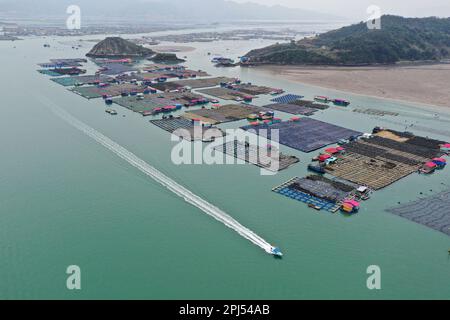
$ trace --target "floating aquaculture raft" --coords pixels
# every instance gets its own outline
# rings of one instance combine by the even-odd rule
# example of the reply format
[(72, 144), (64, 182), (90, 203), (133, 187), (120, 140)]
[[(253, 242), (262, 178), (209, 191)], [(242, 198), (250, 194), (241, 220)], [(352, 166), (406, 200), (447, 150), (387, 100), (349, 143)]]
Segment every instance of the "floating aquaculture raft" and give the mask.
[(342, 139), (347, 139), (354, 136), (359, 136), (363, 133), (335, 125), (310, 118), (302, 118), (297, 121), (290, 121), (278, 123), (272, 125), (262, 124), (255, 126), (245, 126), (241, 128), (244, 130), (255, 130), (256, 134), (261, 134), (261, 130), (265, 129), (264, 134), (267, 132), (268, 139), (271, 139), (271, 134), (273, 129), (279, 129), (279, 143), (304, 152), (310, 152), (331, 144), (335, 143)]
[(51, 80), (63, 86), (78, 86), (82, 85), (91, 84), (105, 83), (109, 82), (113, 79), (112, 78), (107, 76), (91, 75), (86, 75), (82, 76), (67, 77), (57, 78), (52, 78)]
[(315, 207), (316, 209), (325, 210), (332, 212), (336, 212), (340, 207), (344, 200), (351, 198), (354, 188), (351, 186), (340, 182), (336, 182), (326, 178), (314, 175), (303, 178), (296, 177), (277, 187), (272, 190), (273, 191), (280, 194)]
[(113, 84), (103, 87), (96, 86), (76, 87), (70, 90), (88, 99), (99, 98), (103, 96), (108, 96), (112, 97), (121, 95), (122, 94), (129, 94), (133, 92), (142, 93), (146, 90), (146, 86), (140, 86), (135, 84), (127, 83), (120, 84)]
[(236, 158), (255, 165), (273, 172), (281, 171), (300, 161), (297, 157), (285, 155), (274, 148), (262, 148), (258, 146), (235, 140), (234, 141), (230, 141), (214, 148), (216, 150), (232, 156)]
[(129, 109), (136, 112), (146, 115), (146, 112), (151, 112), (158, 108), (163, 108), (167, 106), (180, 105), (185, 105), (190, 103), (194, 100), (198, 101), (204, 97), (187, 92), (185, 93), (167, 93), (155, 94), (140, 96), (130, 96), (113, 99), (114, 103)]
[(431, 197), (423, 198), (413, 202), (394, 208), (387, 209), (386, 211), (423, 225), (446, 234), (450, 236), (450, 190), (447, 190)]
[(137, 72), (138, 70), (137, 68), (130, 65), (123, 64), (121, 63), (116, 63), (118, 64), (110, 63), (112, 64), (108, 64), (102, 65), (104, 69), (101, 69), (100, 73), (104, 75), (116, 75), (129, 72)]
[(371, 115), (380, 116), (386, 116), (384, 115), (393, 116), (398, 116), (399, 114), (400, 113), (388, 111), (376, 109), (368, 108), (369, 109), (364, 109), (356, 108), (358, 109), (354, 109), (353, 112)]
[[(210, 128), (206, 128), (198, 124), (194, 121), (183, 118), (175, 117), (174, 118), (164, 119), (150, 120), (150, 123), (170, 133), (172, 133), (184, 138), (184, 139), (189, 141), (198, 140), (202, 140), (205, 133), (205, 130), (209, 130), (208, 133), (209, 138), (216, 138), (223, 137), (223, 132), (218, 128), (214, 127)], [(178, 129), (186, 129), (182, 132), (177, 132)], [(188, 136), (181, 135), (187, 132)], [(198, 132), (199, 136), (196, 136)]]
[(357, 141), (351, 142), (345, 145), (346, 153), (338, 158), (339, 160), (326, 166), (326, 172), (334, 176), (359, 184), (368, 186), (375, 190), (383, 188), (417, 171), (423, 163), (429, 162), (434, 158), (439, 158), (442, 154), (439, 149), (439, 145), (444, 142), (440, 141), (412, 135), (411, 133), (399, 132), (391, 130), (384, 130), (376, 133), (376, 135), (370, 138), (363, 138)]
[(219, 85), (221, 83), (234, 81), (234, 79), (225, 77), (213, 77), (215, 78), (194, 79), (175, 81), (176, 84), (182, 87), (190, 87), (194, 89), (212, 87)]
[(307, 107), (294, 104), (274, 103), (276, 104), (272, 104), (264, 106), (264, 108), (275, 110), (279, 111), (296, 115), (301, 115), (310, 116), (317, 112), (317, 109), (315, 109)]
[(292, 102), (296, 101), (303, 98), (304, 96), (289, 94), (286, 95), (272, 99), (270, 100), (273, 102), (279, 103), (288, 104)]
[(184, 115), (184, 117), (191, 119), (199, 117), (206, 122), (214, 124), (223, 123), (241, 120), (247, 118), (250, 114), (260, 112), (266, 109), (259, 107), (251, 105), (237, 104), (231, 104), (229, 105), (225, 105), (212, 109), (204, 109), (194, 110), (189, 112)]

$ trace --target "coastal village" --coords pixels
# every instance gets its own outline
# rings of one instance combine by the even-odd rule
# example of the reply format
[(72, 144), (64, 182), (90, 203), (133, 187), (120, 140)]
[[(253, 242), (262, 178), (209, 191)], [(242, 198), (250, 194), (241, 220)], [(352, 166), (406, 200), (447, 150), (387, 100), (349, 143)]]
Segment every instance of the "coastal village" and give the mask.
[[(119, 38), (106, 38), (108, 43), (114, 43), (114, 49), (99, 42), (87, 56), (99, 67), (94, 74), (88, 74), (84, 68), (87, 59), (60, 58), (41, 63), (38, 71), (63, 87), (87, 99), (103, 99), (107, 116), (118, 116), (122, 107), (140, 114), (152, 124), (170, 133), (176, 133), (178, 128), (193, 131), (215, 130), (213, 137), (191, 135), (191, 139), (208, 143), (225, 134), (219, 125), (247, 120), (247, 125), (235, 127), (254, 132), (267, 131), (277, 129), (279, 133), (279, 144), (311, 155), (311, 163), (301, 163), (297, 157), (282, 153), (278, 155), (279, 166), (277, 170), (290, 170), (295, 174), (295, 166), (306, 166), (311, 173), (304, 177), (295, 176), (272, 189), (276, 193), (305, 204), (313, 210), (355, 215), (373, 193), (413, 174), (437, 174), (446, 167), (450, 146), (448, 142), (381, 127), (369, 128), (362, 132), (313, 118), (315, 113), (335, 108), (351, 108), (351, 101), (340, 98), (317, 95), (313, 100), (307, 100), (298, 92), (287, 92), (282, 88), (273, 88), (252, 83), (245, 83), (236, 78), (214, 77), (201, 70), (192, 70), (181, 64), (154, 60), (155, 52)], [(232, 145), (222, 144), (217, 150), (263, 168), (270, 169), (260, 157), (260, 147), (247, 142), (235, 141)], [(436, 219), (431, 223), (425, 219), (418, 221), (414, 215), (406, 217), (449, 235), (448, 221)], [(396, 115), (395, 113), (373, 109), (353, 108), (353, 112), (372, 115)], [(271, 104), (258, 105), (257, 100), (261, 96), (270, 96)], [(268, 144), (265, 151), (270, 155), (274, 147)], [(249, 63), (243, 56), (242, 61)]]

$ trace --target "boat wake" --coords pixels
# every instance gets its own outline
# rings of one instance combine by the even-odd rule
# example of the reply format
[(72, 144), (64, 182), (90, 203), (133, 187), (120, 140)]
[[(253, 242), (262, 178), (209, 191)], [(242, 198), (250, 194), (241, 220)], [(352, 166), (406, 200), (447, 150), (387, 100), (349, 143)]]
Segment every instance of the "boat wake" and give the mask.
[(121, 158), (177, 195), (181, 197), (187, 202), (196, 207), (215, 219), (221, 222), (228, 227), (234, 230), (243, 237), (264, 250), (268, 253), (272, 253), (273, 247), (265, 240), (247, 228), (223, 211), (192, 192), (156, 169), (134, 154), (96, 130), (74, 117), (64, 110), (43, 97), (40, 97), (43, 104), (47, 107), (60, 118), (72, 126), (85, 134)]

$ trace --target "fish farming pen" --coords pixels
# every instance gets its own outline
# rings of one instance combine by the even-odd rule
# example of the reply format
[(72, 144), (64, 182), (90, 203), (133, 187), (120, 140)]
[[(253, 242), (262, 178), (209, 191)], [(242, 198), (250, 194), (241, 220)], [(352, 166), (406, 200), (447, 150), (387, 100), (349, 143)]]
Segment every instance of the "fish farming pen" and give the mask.
[(151, 123), (168, 132), (173, 133), (175, 130), (180, 129), (188, 129), (192, 127), (193, 127), (193, 122), (187, 119), (176, 117), (177, 118), (166, 119), (162, 119), (150, 120), (150, 124)]
[(186, 67), (181, 65), (175, 64), (174, 65), (170, 64), (163, 64), (154, 63), (150, 64), (146, 64), (143, 69), (144, 71), (149, 72), (158, 72), (167, 71), (180, 70), (184, 70), (187, 68)]
[(81, 67), (82, 65), (83, 64), (89, 62), (85, 59), (76, 58), (74, 59), (50, 59), (50, 62), (44, 63), (39, 63), (38, 65), (43, 68), (60, 68), (77, 67)]
[(139, 93), (143, 93), (146, 89), (146, 87), (135, 84), (127, 83), (120, 84), (113, 84), (106, 86), (102, 87), (98, 86), (92, 86), (76, 87), (70, 90), (88, 99), (101, 98), (99, 97), (108, 96), (110, 97), (119, 96), (124, 93), (129, 94), (133, 92)]
[[(151, 72), (147, 72), (131, 73), (131, 77), (139, 81), (156, 81), (159, 79), (163, 78), (167, 80), (170, 79), (196, 78), (198, 76), (208, 76), (208, 74), (200, 71), (183, 70), (181, 71), (165, 71)], [(129, 74), (122, 74), (116, 77), (120, 80), (120, 77), (127, 77)], [(177, 83), (173, 83), (179, 87), (183, 87), (184, 85)]]
[(162, 73), (163, 74), (153, 73), (148, 73), (142, 72), (144, 73), (140, 73), (122, 74), (115, 77), (115, 78), (120, 81), (146, 81), (150, 82), (155, 81), (160, 78), (169, 78), (166, 74)]
[(370, 139), (370, 143), (377, 146), (396, 151), (400, 154), (410, 154), (419, 158), (426, 159), (442, 156), (442, 154), (439, 149), (440, 148), (428, 147), (425, 145), (419, 145), (424, 140), (414, 138), (404, 142), (400, 142), (393, 140), (376, 136)]
[(334, 176), (359, 184), (367, 185), (375, 190), (381, 189), (417, 171), (419, 167), (404, 164), (393, 161), (389, 161), (386, 159), (369, 157), (355, 153), (348, 153), (343, 156), (336, 162), (325, 167), (326, 172)]
[(129, 96), (112, 99), (114, 103), (138, 113), (145, 115), (149, 115), (153, 112), (156, 112), (158, 108), (160, 109), (169, 106), (183, 105), (181, 106), (190, 105), (192, 101), (199, 101), (205, 98), (199, 95), (187, 92), (181, 93), (170, 93), (148, 94), (137, 96)]
[(178, 84), (174, 81), (169, 81), (171, 82), (156, 83), (152, 83), (151, 86), (152, 87), (160, 91), (164, 91), (162, 92), (168, 91), (179, 90), (183, 88), (183, 87)]
[(392, 116), (397, 116), (400, 114), (396, 112), (394, 112), (381, 110), (377, 109), (373, 109), (369, 108), (368, 109), (364, 109), (356, 108), (358, 109), (354, 109), (353, 112), (370, 115), (381, 116), (387, 116), (385, 115)]
[(134, 72), (130, 72), (132, 73), (125, 73), (114, 76), (117, 81), (126, 82), (138, 81), (153, 82), (157, 82), (161, 79), (165, 79), (163, 80), (166, 81), (171, 78), (174, 78), (174, 76), (170, 76), (165, 73), (156, 73), (138, 72), (140, 73)]
[(318, 210), (324, 210), (335, 213), (341, 208), (343, 202), (349, 199), (353, 199), (355, 190), (352, 186), (343, 184), (323, 177), (313, 175), (303, 178), (295, 177), (284, 183), (283, 184), (272, 189), (272, 191), (298, 201), (301, 201)]
[(39, 63), (38, 65), (43, 68), (51, 68), (55, 69), (62, 68), (67, 68), (80, 67), (83, 65), (80, 63), (76, 62), (72, 63), (64, 62), (50, 62), (46, 63)]
[(230, 122), (241, 120), (247, 118), (250, 114), (259, 112), (265, 110), (263, 108), (251, 105), (239, 104), (230, 104), (211, 109), (202, 109), (190, 111), (182, 116), (191, 119), (200, 118), (209, 123), (214, 124)]
[(76, 64), (87, 63), (88, 61), (87, 59), (83, 58), (60, 58), (56, 59), (50, 59), (51, 62), (57, 64), (68, 64), (68, 65), (72, 64)]
[(47, 71), (51, 71), (53, 73), (39, 72), (49, 75), (56, 74), (56, 76), (73, 76), (83, 74), (87, 73), (86, 72), (86, 70), (78, 68), (79, 67), (71, 67), (69, 68), (56, 68), (47, 70)]
[(219, 85), (222, 83), (227, 83), (235, 81), (234, 79), (226, 77), (214, 77), (214, 78), (192, 79), (177, 81), (175, 81), (176, 84), (182, 87), (190, 87), (194, 89), (203, 88), (214, 87)]
[(443, 233), (450, 236), (450, 189), (429, 197), (419, 199), (415, 201), (393, 208), (386, 209), (386, 211), (412, 221)]
[(347, 182), (336, 180), (338, 179), (329, 179), (323, 176), (319, 175), (311, 175), (307, 177), (309, 178), (308, 179), (315, 181), (321, 181), (327, 183), (331, 185), (335, 188), (344, 192), (350, 193), (351, 192), (355, 190), (357, 186)]
[(371, 138), (361, 138), (360, 140), (351, 142), (345, 145), (346, 154), (340, 156), (336, 162), (329, 164), (325, 167), (326, 172), (334, 176), (359, 184), (366, 185), (375, 190), (381, 189), (419, 170), (422, 165), (434, 158), (442, 156), (443, 153), (439, 150), (440, 141), (416, 136), (409, 133), (390, 132), (390, 130), (388, 135), (384, 129)]
[(91, 85), (102, 83), (107, 83), (112, 82), (113, 78), (107, 76), (93, 75), (83, 75), (85, 76), (64, 77), (56, 78), (52, 78), (51, 80), (63, 86), (68, 87), (74, 86)]
[(107, 64), (101, 65), (102, 67), (99, 71), (100, 74), (113, 76), (111, 75), (118, 75), (124, 73), (133, 72), (137, 72), (139, 69), (133, 66), (125, 64), (119, 63), (113, 64), (115, 63), (110, 63), (112, 64)]
[[(201, 125), (197, 125), (192, 121), (184, 118), (178, 117), (172, 117), (174, 118), (162, 119), (150, 120), (149, 122), (158, 127), (170, 133), (177, 134), (177, 130), (181, 129), (185, 129), (189, 134), (189, 140), (188, 137), (179, 135), (181, 137), (189, 141), (200, 140), (204, 140), (203, 138), (206, 131), (208, 130), (208, 134), (209, 138), (207, 142), (216, 138), (220, 138), (224, 136), (224, 132), (220, 129), (216, 127), (205, 127)], [(199, 126), (202, 130), (194, 130)], [(199, 132), (201, 136), (197, 136), (197, 132)]]
[(255, 130), (258, 135), (262, 129), (266, 131), (268, 139), (271, 139), (271, 129), (278, 129), (279, 135), (279, 143), (300, 151), (308, 153), (339, 141), (340, 140), (362, 135), (361, 132), (356, 131), (318, 120), (310, 118), (302, 118), (297, 121), (287, 121), (270, 125), (266, 124), (260, 124), (256, 126), (251, 125), (242, 127), (243, 130)]
[(297, 157), (286, 155), (273, 148), (264, 148), (245, 142), (234, 140), (215, 147), (214, 149), (223, 153), (257, 166), (273, 172), (281, 171), (291, 166), (300, 161)]
[(280, 97), (274, 98), (270, 100), (272, 102), (286, 104), (288, 104), (303, 98), (305, 96), (291, 94), (287, 94)]
[[(409, 144), (415, 145), (437, 150), (441, 147), (439, 146), (446, 143), (447, 142), (425, 137), (423, 137), (415, 135), (409, 132), (401, 132), (389, 129), (383, 129), (377, 133), (377, 137), (378, 136), (384, 132), (390, 132), (390, 133), (408, 140), (404, 140)], [(377, 131), (376, 128), (375, 131)]]
[(310, 116), (317, 112), (317, 109), (313, 109), (308, 107), (292, 104), (277, 103), (273, 104), (265, 105), (264, 108), (283, 112), (291, 114), (296, 115)]
[(268, 87), (264, 86), (260, 86), (254, 85), (250, 83), (240, 83), (238, 84), (233, 84), (233, 89), (246, 94), (249, 95), (255, 96), (260, 95), (266, 95), (278, 90), (278, 89)]
[(235, 90), (222, 87), (218, 87), (216, 88), (203, 89), (197, 91), (200, 93), (205, 94), (221, 99), (226, 100), (243, 100), (246, 96), (247, 98), (247, 94)]
[(205, 77), (210, 76), (207, 72), (199, 70), (195, 71), (196, 70), (184, 69), (182, 70), (173, 70), (164, 72), (164, 75), (168, 77), (169, 78), (177, 78), (181, 79), (186, 78), (190, 78)]
[(294, 100), (296, 101), (292, 101), (291, 104), (299, 105), (300, 106), (307, 107), (313, 109), (321, 110), (325, 110), (329, 108), (329, 105), (318, 103), (314, 102), (316, 101), (302, 100)]
[(121, 106), (138, 113), (144, 114), (148, 112), (152, 113), (155, 109), (164, 107), (165, 106), (171, 105), (174, 103), (171, 99), (150, 96), (146, 96), (141, 99), (135, 96), (128, 96), (126, 97), (122, 97), (114, 99), (113, 98), (113, 102)]
[(63, 75), (52, 70), (44, 69), (40, 70), (37, 71), (42, 74), (49, 76), (54, 77), (64, 76)]

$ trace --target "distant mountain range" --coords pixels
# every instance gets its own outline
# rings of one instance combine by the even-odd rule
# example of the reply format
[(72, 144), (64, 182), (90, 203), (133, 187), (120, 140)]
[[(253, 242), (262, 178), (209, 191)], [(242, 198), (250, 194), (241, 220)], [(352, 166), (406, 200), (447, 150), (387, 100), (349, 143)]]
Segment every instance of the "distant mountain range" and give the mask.
[(289, 8), (281, 6), (267, 6), (251, 3), (238, 3), (227, 0), (76, 0), (0, 0), (0, 13), (12, 15), (17, 17), (58, 16), (67, 17), (66, 9), (69, 5), (76, 4), (81, 8), (82, 16), (91, 17), (140, 19), (145, 18), (155, 21), (162, 21), (169, 22), (174, 19), (193, 22), (243, 20), (314, 20), (337, 19), (329, 15), (306, 10)]
[(286, 44), (279, 44), (251, 51), (246, 55), (250, 64), (275, 64), (298, 65), (359, 65), (382, 64), (392, 64), (402, 61), (436, 61), (450, 58), (450, 18), (405, 18), (397, 16), (386, 15), (381, 18), (381, 30), (369, 30), (365, 22), (345, 27), (319, 35), (313, 38), (307, 38), (299, 41)]

